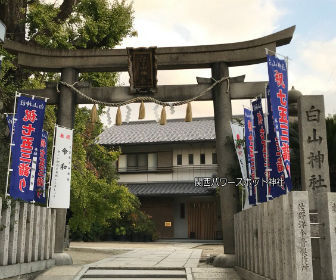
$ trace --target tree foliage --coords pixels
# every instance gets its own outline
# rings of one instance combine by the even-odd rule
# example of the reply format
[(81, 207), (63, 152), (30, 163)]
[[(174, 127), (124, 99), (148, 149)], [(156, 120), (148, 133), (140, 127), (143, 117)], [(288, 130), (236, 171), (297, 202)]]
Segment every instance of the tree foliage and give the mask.
[(71, 213), (70, 224), (72, 231), (88, 232), (93, 224), (97, 224), (103, 226), (107, 226), (110, 220), (117, 220), (121, 218), (121, 213), (127, 213), (132, 211), (138, 206), (138, 201), (124, 186), (118, 186), (113, 163), (115, 162), (119, 154), (119, 151), (109, 151), (105, 148), (94, 143), (94, 139), (100, 134), (102, 127), (101, 122), (97, 122), (94, 127), (92, 127), (89, 110), (85, 108), (81, 108), (76, 110), (75, 120), (73, 154), (73, 166), (71, 192)]
[[(133, 12), (132, 5), (122, 1), (94, 0), (64, 0), (59, 7), (36, 0), (2, 0), (0, 4), (0, 17), (7, 26), (7, 37), (16, 41), (24, 42), (28, 45), (36, 45), (44, 48), (59, 49), (84, 49), (88, 48), (107, 49), (115, 47), (124, 37), (137, 35), (133, 28)], [(119, 151), (110, 151), (103, 147), (95, 144), (94, 139), (102, 132), (102, 123), (98, 120), (95, 124), (91, 123), (90, 113), (89, 109), (76, 107), (75, 119), (72, 168), (70, 224), (73, 231), (84, 233), (90, 231), (93, 225), (98, 225), (104, 229), (111, 221), (119, 220), (124, 213), (130, 213), (139, 207), (139, 201), (125, 187), (119, 186), (113, 164), (119, 155)], [(4, 55), (0, 80), (0, 98), (4, 105), (3, 112), (11, 112), (13, 107), (14, 94), (16, 90), (44, 88), (47, 81), (57, 81), (61, 76), (57, 73), (50, 73), (34, 72), (23, 69), (18, 65), (15, 55), (7, 53), (4, 49), (0, 47), (0, 55)], [(0, 188), (3, 188), (7, 168), (9, 135), (5, 120), (3, 118), (0, 123), (1, 138), (0, 149), (0, 165), (1, 169)], [(94, 86), (113, 86), (118, 78), (114, 73), (86, 73), (80, 75), (80, 80), (89, 82)], [(57, 106), (47, 106), (44, 127), (49, 133), (49, 144), (48, 155), (50, 160), (54, 125), (56, 118)], [(99, 107), (98, 114), (102, 113), (103, 108)]]

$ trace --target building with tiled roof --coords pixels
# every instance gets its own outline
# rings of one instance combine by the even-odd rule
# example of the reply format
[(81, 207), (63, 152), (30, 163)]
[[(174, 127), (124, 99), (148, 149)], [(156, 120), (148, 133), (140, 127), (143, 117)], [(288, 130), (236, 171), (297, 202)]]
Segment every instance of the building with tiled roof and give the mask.
[(121, 149), (122, 153), (118, 161), (119, 183), (127, 186), (132, 193), (138, 196), (142, 204), (142, 209), (152, 217), (157, 227), (160, 238), (221, 239), (221, 225), (219, 205), (215, 187), (205, 187), (195, 186), (195, 182), (201, 180), (207, 180), (217, 176), (217, 163), (214, 118), (196, 118), (191, 122), (186, 122), (182, 119), (168, 120), (166, 125), (161, 125), (154, 121), (140, 121), (124, 123), (120, 126), (112, 126), (99, 135), (97, 143), (103, 145)]
[(127, 123), (120, 126), (113, 126), (105, 130), (98, 138), (98, 144), (109, 145), (132, 145), (146, 143), (144, 144), (153, 143), (171, 143), (186, 142), (215, 141), (215, 133), (214, 120), (211, 116), (207, 118), (196, 118), (191, 122), (186, 122), (182, 119), (169, 120), (166, 125), (161, 125), (155, 121), (139, 121)]

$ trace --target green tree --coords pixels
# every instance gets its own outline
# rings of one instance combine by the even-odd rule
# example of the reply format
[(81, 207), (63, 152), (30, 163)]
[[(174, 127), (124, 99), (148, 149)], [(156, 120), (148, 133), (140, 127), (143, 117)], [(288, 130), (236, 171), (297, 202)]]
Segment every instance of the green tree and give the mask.
[[(64, 0), (59, 7), (36, 0), (2, 0), (0, 4), (0, 17), (7, 26), (8, 38), (31, 45), (37, 45), (45, 48), (62, 49), (82, 49), (89, 48), (106, 49), (115, 47), (124, 37), (137, 35), (133, 28), (133, 13), (132, 4), (128, 4), (124, 1), (92, 0)], [(118, 220), (123, 213), (131, 212), (139, 207), (139, 201), (124, 187), (118, 186), (113, 163), (117, 159), (119, 152), (109, 151), (105, 148), (94, 143), (94, 139), (102, 130), (102, 124), (99, 120), (93, 125), (90, 120), (90, 110), (77, 107), (75, 117), (71, 195), (70, 223), (72, 230), (82, 233), (90, 231), (93, 225), (98, 225), (103, 228), (107, 226), (111, 220)], [(60, 75), (56, 73), (33, 72), (22, 68), (18, 65), (15, 55), (8, 53), (0, 46), (0, 54), (5, 56), (0, 78), (0, 99), (4, 104), (2, 112), (11, 112), (13, 107), (14, 94), (16, 90), (44, 88), (48, 81), (59, 81)], [(0, 168), (0, 190), (3, 195), (7, 168), (9, 136), (6, 122), (3, 117), (0, 123)], [(117, 75), (113, 73), (86, 73), (80, 75), (80, 80), (87, 81), (94, 86), (113, 86), (117, 79)], [(48, 156), (51, 156), (52, 137), (54, 124), (56, 120), (57, 106), (47, 106), (44, 128), (49, 132), (49, 147)], [(98, 110), (98, 116), (103, 112), (101, 106)]]

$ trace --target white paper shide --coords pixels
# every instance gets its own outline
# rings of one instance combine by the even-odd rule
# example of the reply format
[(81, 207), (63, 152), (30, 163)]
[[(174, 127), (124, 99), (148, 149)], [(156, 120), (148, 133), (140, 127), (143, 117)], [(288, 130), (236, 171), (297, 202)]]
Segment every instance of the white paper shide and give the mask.
[(69, 208), (70, 204), (70, 195), (71, 173), (71, 162), (72, 152), (73, 134), (73, 130), (64, 127), (56, 126), (55, 130), (54, 147), (52, 168), (51, 181), (49, 191), (48, 207), (53, 208)]

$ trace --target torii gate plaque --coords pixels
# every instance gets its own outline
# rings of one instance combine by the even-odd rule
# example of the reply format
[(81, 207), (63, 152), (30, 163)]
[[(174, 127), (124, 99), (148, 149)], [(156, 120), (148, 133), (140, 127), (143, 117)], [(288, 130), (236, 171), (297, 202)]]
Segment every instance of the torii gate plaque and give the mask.
[[(165, 47), (156, 49), (157, 66), (158, 70), (188, 69), (203, 68), (211, 68), (213, 78), (217, 80), (229, 76), (229, 67), (248, 65), (266, 62), (265, 48), (275, 52), (277, 47), (290, 43), (296, 26), (284, 30), (258, 39), (242, 42), (226, 44), (193, 46), (185, 47)], [(99, 50), (56, 50), (37, 48), (10, 41), (5, 41), (4, 48), (18, 54), (18, 62), (21, 66), (39, 71), (61, 72), (61, 80), (70, 84), (77, 82), (79, 72), (119, 72), (128, 70), (128, 57), (126, 49)], [(201, 100), (213, 100), (215, 120), (216, 146), (219, 167), (217, 176), (230, 178), (229, 170), (230, 160), (234, 158), (234, 151), (226, 144), (227, 138), (232, 136), (229, 122), (232, 116), (231, 99), (238, 99), (253, 98), (264, 92), (266, 82), (246, 83), (240, 82), (232, 83), (227, 94), (227, 80), (213, 88), (212, 93), (202, 96)], [(49, 97), (48, 104), (59, 104), (58, 117), (58, 124), (73, 129), (74, 113), (74, 104), (89, 103), (65, 86), (60, 86), (61, 91), (58, 95), (55, 87), (31, 91), (36, 95)], [(233, 215), (237, 212), (238, 202), (238, 194), (236, 189), (231, 187), (223, 187), (220, 192), (224, 250), (225, 254), (234, 254), (234, 231)], [(184, 85), (158, 86), (155, 98), (164, 101), (178, 101), (193, 97), (206, 88), (208, 84)], [(107, 102), (118, 102), (127, 100), (135, 96), (130, 93), (130, 87), (114, 87), (110, 88), (79, 88), (82, 92), (96, 99)], [(56, 236), (55, 253), (63, 253), (66, 209), (58, 209), (56, 221)]]

